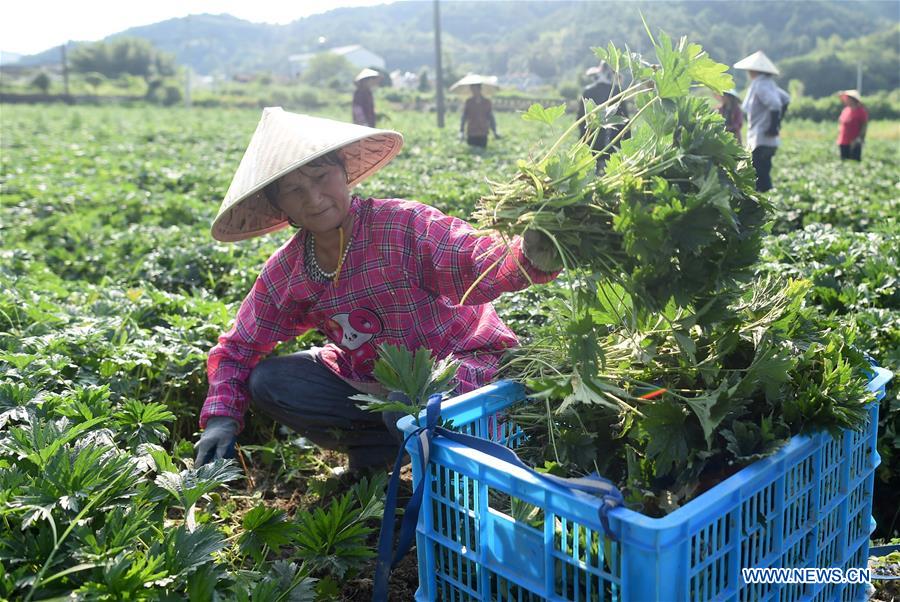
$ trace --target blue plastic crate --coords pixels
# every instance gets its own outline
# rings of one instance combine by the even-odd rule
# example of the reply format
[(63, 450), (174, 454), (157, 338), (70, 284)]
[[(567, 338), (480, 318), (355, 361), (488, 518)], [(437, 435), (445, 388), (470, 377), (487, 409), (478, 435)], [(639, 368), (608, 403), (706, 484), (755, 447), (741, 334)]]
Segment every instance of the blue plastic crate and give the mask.
[[(429, 465), (422, 470), (415, 445), (411, 445), (414, 484), (427, 479), (416, 535), (420, 584), (416, 600), (476, 601), (635, 601), (864, 600), (865, 585), (746, 585), (740, 576), (742, 567), (866, 567), (871, 521), (874, 470), (881, 460), (875, 449), (878, 405), (873, 403), (866, 428), (860, 432), (847, 431), (837, 440), (825, 433), (794, 437), (778, 452), (747, 467), (664, 518), (650, 518), (621, 506), (610, 513), (610, 526), (618, 541), (607, 540), (599, 520), (596, 498), (549, 483), (528, 471), (442, 437), (434, 438)], [(454, 430), (486, 438), (516, 449), (524, 435), (518, 426), (501, 415), (512, 404), (528, 403), (520, 385), (502, 381), (443, 403), (442, 418), (452, 420)], [(881, 399), (892, 373), (877, 367), (869, 388)], [(407, 434), (415, 429), (411, 417), (398, 423)]]

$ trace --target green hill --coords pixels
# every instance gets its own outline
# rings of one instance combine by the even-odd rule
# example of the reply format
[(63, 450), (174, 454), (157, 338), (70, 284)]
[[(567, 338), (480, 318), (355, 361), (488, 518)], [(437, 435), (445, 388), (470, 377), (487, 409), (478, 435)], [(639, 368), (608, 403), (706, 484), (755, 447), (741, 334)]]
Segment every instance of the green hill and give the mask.
[[(838, 2), (817, 0), (736, 2), (710, 0), (683, 2), (441, 2), (444, 49), (447, 62), (455, 72), (475, 70), (497, 73), (531, 71), (554, 83), (573, 80), (592, 61), (590, 47), (613, 41), (640, 50), (647, 42), (641, 19), (642, 12), (653, 28), (661, 28), (673, 35), (687, 35), (703, 44), (718, 61), (731, 63), (760, 48), (778, 63), (794, 65), (787, 59), (823, 53), (822, 64), (829, 49), (848, 53), (856, 46), (846, 40), (873, 35), (893, 52), (880, 53), (880, 48), (860, 41), (861, 47), (886, 56), (872, 63), (871, 76), (885, 87), (896, 86), (896, 53), (898, 38), (895, 28), (899, 19), (895, 2), (871, 1)], [(290, 54), (319, 50), (318, 38), (327, 38), (322, 48), (360, 43), (385, 58), (389, 69), (418, 70), (433, 63), (432, 2), (398, 2), (389, 5), (337, 9), (281, 26), (251, 23), (226, 15), (195, 15), (131, 29), (117, 34), (144, 38), (200, 73), (231, 75), (238, 72), (264, 71), (287, 75)], [(828, 87), (826, 73), (806, 74), (800, 66), (790, 76), (804, 81), (808, 93)], [(59, 59), (57, 50), (22, 59), (24, 63)]]
[(815, 50), (806, 54), (784, 60), (781, 65), (782, 77), (786, 81), (796, 79), (804, 82), (804, 94), (817, 97), (833, 94), (836, 90), (856, 87), (857, 67), (861, 65), (863, 80), (863, 89), (866, 93), (900, 88), (900, 24), (880, 32), (850, 40), (843, 40), (836, 36), (821, 40)]

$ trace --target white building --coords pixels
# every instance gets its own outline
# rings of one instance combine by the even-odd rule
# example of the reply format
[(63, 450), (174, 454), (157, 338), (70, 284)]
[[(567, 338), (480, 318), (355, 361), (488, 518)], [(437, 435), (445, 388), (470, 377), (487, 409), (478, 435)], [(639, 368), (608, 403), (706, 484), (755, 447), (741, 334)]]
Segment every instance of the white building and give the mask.
[(420, 81), (419, 75), (408, 71), (404, 72), (399, 70), (395, 70), (390, 73), (391, 87), (402, 89), (417, 89)]
[[(384, 58), (358, 44), (356, 45), (345, 46), (328, 49), (321, 51), (340, 55), (347, 59), (351, 64), (360, 69), (368, 67), (377, 68), (383, 70), (386, 65)], [(297, 77), (301, 75), (307, 67), (310, 60), (319, 53), (305, 53), (303, 54), (291, 55), (289, 59), (292, 77)]]

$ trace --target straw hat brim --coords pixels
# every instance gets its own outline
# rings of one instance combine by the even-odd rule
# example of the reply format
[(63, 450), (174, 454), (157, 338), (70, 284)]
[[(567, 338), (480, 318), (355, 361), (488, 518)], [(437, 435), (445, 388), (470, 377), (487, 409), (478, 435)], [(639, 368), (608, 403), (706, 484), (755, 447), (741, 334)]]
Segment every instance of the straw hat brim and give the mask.
[(354, 79), (354, 82), (357, 83), (366, 79), (381, 78), (382, 74), (375, 70), (370, 68), (365, 68), (358, 73)]
[(779, 71), (772, 61), (761, 51), (757, 52), (746, 57), (733, 65), (734, 68), (743, 70), (752, 71), (774, 75), (780, 75)]
[(483, 94), (491, 94), (499, 89), (496, 77), (490, 76), (485, 76), (474, 74), (469, 74), (450, 86), (449, 91), (459, 94), (469, 94), (471, 85), (481, 85)]
[(266, 186), (300, 167), (334, 151), (339, 151), (348, 176), (348, 187), (352, 187), (379, 170), (396, 156), (403, 144), (403, 136), (396, 131), (383, 130), (303, 115), (288, 113), (277, 107), (265, 110), (212, 225), (211, 233), (215, 239), (224, 242), (236, 242), (283, 229), (289, 225), (287, 216), (269, 203), (263, 190)]
[[(470, 85), (466, 85), (464, 86), (458, 87), (451, 90), (451, 92), (457, 95), (466, 97), (471, 95)], [(495, 86), (491, 86), (482, 84), (481, 92), (483, 96), (492, 96), (499, 88)]]
[(862, 102), (861, 96), (858, 91), (854, 89), (855, 90), (844, 90), (839, 92), (839, 96), (847, 96), (854, 99), (858, 102)]

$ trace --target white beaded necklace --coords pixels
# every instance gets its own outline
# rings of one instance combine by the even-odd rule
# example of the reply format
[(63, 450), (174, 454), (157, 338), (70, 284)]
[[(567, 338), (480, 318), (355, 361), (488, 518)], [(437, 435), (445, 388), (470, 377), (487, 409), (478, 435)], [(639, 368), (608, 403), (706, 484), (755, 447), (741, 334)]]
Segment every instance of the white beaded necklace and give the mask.
[[(332, 279), (336, 280), (340, 272), (348, 254), (352, 243), (352, 230), (351, 234), (336, 267), (334, 271), (329, 272), (322, 269), (317, 262), (315, 251), (315, 238), (314, 233), (310, 232), (306, 251), (309, 262), (309, 267), (314, 279), (323, 281)], [(343, 243), (343, 228), (340, 229), (341, 239), (341, 243)]]

